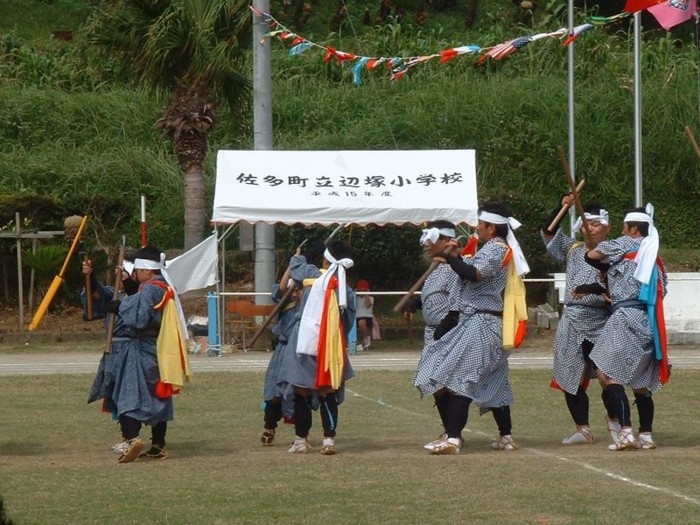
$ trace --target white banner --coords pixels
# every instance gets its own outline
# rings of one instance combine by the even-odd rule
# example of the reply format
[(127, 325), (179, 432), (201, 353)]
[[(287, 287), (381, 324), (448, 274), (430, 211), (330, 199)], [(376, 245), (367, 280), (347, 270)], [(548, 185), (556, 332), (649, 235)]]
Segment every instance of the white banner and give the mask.
[(178, 294), (183, 294), (188, 291), (202, 289), (216, 284), (217, 280), (218, 253), (217, 248), (217, 235), (213, 234), (206, 239), (186, 252), (166, 263), (166, 269)]
[(474, 150), (355, 151), (236, 151), (222, 150), (218, 152), (214, 206), (212, 222), (218, 224), (241, 221), (291, 224), (296, 223), (329, 225), (334, 223), (373, 224), (420, 224), (425, 221), (443, 219), (455, 222), (473, 222), (477, 214), (477, 200), (475, 154)]

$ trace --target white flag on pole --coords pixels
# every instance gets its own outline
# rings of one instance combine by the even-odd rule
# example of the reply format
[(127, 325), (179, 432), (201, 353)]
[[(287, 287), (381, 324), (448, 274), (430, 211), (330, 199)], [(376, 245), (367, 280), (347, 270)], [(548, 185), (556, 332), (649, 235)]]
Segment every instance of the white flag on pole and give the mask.
[(214, 285), (217, 281), (218, 254), (217, 247), (217, 235), (215, 233), (188, 251), (166, 263), (167, 272), (172, 280), (178, 294), (182, 294), (188, 291), (201, 289)]

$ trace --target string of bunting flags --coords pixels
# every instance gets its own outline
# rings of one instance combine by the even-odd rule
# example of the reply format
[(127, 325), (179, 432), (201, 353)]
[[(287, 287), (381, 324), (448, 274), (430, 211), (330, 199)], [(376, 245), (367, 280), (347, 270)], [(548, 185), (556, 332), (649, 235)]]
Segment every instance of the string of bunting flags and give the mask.
[(595, 28), (605, 26), (620, 21), (635, 12), (647, 9), (658, 19), (660, 24), (667, 29), (690, 19), (695, 13), (697, 17), (697, 0), (627, 0), (624, 12), (608, 17), (591, 16), (587, 18), (585, 23), (575, 26), (570, 32), (568, 28), (562, 28), (555, 31), (523, 36), (489, 47), (481, 47), (477, 45), (464, 45), (425, 55), (405, 57), (376, 57), (364, 56), (339, 50), (331, 46), (313, 42), (287, 28), (270, 14), (263, 12), (252, 6), (250, 8), (255, 14), (263, 18), (270, 26), (270, 31), (265, 36), (278, 38), (291, 46), (288, 52), (290, 56), (299, 55), (313, 48), (324, 51), (323, 63), (327, 63), (335, 59), (340, 66), (347, 62), (350, 66), (355, 85), (362, 85), (362, 71), (367, 70), (372, 71), (383, 65), (391, 70), (391, 80), (398, 80), (407, 74), (413, 67), (435, 59), (444, 64), (462, 55), (481, 55), (476, 63), (481, 64), (490, 58), (500, 61), (533, 42), (548, 38), (556, 38), (562, 40), (562, 46), (568, 46), (582, 34)]

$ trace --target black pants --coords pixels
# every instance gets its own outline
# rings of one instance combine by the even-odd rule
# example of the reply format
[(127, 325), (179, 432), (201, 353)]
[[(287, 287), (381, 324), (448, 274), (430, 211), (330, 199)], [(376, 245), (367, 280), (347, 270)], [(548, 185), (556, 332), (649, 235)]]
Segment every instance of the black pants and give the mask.
[[(121, 416), (119, 420), (122, 436), (126, 439), (132, 439), (138, 437), (142, 426), (142, 422), (128, 416)], [(152, 444), (165, 447), (165, 438), (167, 430), (167, 422), (163, 421), (153, 426), (151, 430), (152, 435), (151, 440)]]

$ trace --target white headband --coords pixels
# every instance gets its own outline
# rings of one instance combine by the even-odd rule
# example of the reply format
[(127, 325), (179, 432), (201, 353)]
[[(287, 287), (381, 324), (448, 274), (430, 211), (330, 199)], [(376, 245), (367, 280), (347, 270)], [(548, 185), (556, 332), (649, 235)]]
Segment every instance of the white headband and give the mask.
[(160, 261), (155, 261), (148, 259), (144, 259), (136, 258), (133, 263), (134, 269), (159, 270), (165, 269), (165, 256), (162, 252), (160, 255)]
[[(585, 217), (587, 221), (596, 222), (606, 226), (609, 225), (609, 215), (607, 210), (601, 209), (599, 214), (584, 213), (584, 217)], [(579, 216), (575, 222), (573, 226), (573, 231), (577, 232), (582, 228), (583, 222), (582, 218)]]
[(419, 242), (422, 246), (428, 241), (434, 244), (436, 243), (441, 235), (446, 237), (455, 238), (455, 230), (452, 228), (434, 228), (423, 229), (421, 237)]
[(636, 212), (630, 212), (625, 215), (623, 222), (642, 222), (646, 223), (653, 224), (653, 217), (646, 213)]
[(652, 204), (648, 203), (645, 209), (646, 213), (636, 212), (632, 212), (625, 215), (624, 222), (644, 222), (649, 224), (648, 235), (643, 238), (635, 258), (637, 265), (634, 275), (635, 279), (644, 284), (648, 284), (657, 258), (659, 246), (659, 237), (658, 232), (654, 225), (653, 219), (654, 213), (654, 208)]
[(324, 258), (332, 264), (321, 278), (322, 282), (321, 286), (324, 291), (327, 289), (329, 281), (333, 274), (337, 272), (338, 276), (338, 301), (340, 307), (347, 307), (346, 270), (354, 266), (354, 260), (347, 258), (336, 260), (327, 249), (324, 252)]
[(184, 335), (188, 337), (187, 325), (178, 292), (166, 269), (165, 258), (165, 253), (160, 253), (160, 261), (155, 261), (148, 259), (135, 258), (133, 265), (133, 269), (154, 270), (160, 270), (162, 276), (169, 286), (173, 289), (177, 315)]
[(530, 268), (525, 258), (521, 248), (513, 232), (513, 231), (521, 226), (521, 223), (512, 217), (506, 217), (493, 213), (482, 211), (479, 215), (480, 220), (493, 224), (504, 224), (508, 225), (507, 242), (513, 253), (513, 259), (517, 275), (520, 276), (529, 272)]
[(123, 261), (122, 268), (125, 271), (130, 275), (133, 273), (134, 269), (134, 264), (131, 262), (127, 261)]

